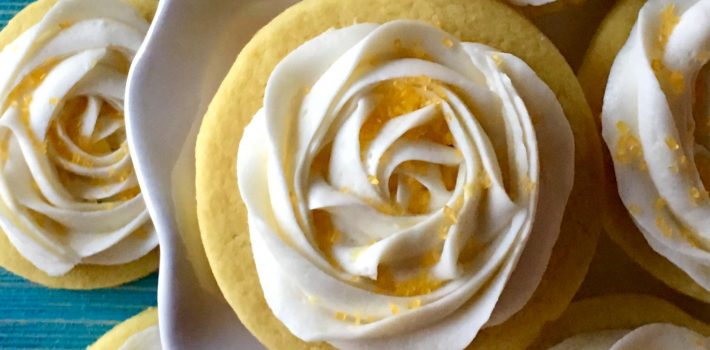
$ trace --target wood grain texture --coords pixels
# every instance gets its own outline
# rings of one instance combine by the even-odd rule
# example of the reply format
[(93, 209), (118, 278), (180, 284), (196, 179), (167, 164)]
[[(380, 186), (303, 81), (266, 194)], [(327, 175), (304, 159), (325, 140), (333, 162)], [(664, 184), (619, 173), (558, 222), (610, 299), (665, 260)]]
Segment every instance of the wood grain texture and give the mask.
[(0, 269), (0, 349), (81, 349), (91, 344), (104, 333), (122, 321), (140, 312), (148, 307), (156, 305), (157, 274), (153, 274), (143, 279), (117, 288), (89, 291), (79, 291), (48, 289), (20, 278)]

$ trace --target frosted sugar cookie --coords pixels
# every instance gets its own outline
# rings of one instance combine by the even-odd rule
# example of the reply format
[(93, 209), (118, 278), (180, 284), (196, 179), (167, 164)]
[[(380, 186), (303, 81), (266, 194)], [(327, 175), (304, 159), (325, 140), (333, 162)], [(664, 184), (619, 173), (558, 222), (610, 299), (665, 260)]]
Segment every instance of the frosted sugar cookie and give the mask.
[(260, 31), (244, 49), (211, 104), (200, 131), (197, 148), (198, 215), (208, 257), (224, 294), (247, 327), (269, 348), (436, 348), (492, 347), (524, 348), (536, 335), (542, 324), (560, 314), (580, 283), (593, 252), (598, 228), (593, 211), (600, 178), (598, 141), (592, 119), (575, 78), (557, 51), (529, 22), (509, 8), (493, 1), (360, 1), (356, 7), (344, 0), (304, 1), (284, 12)]
[(627, 0), (617, 4), (600, 28), (580, 71), (580, 78), (592, 107), (600, 116), (603, 135), (608, 150), (607, 167), (614, 176), (608, 183), (605, 227), (610, 236), (635, 260), (659, 279), (682, 292), (710, 303), (710, 232), (707, 223), (710, 206), (705, 182), (710, 175), (710, 155), (707, 151), (710, 128), (708, 121), (708, 84), (707, 62), (710, 57), (710, 28), (703, 19), (710, 15), (710, 1), (643, 1)]
[(0, 34), (0, 192), (0, 266), (31, 280), (52, 287), (84, 289), (112, 286), (142, 277), (157, 268), (157, 238), (138, 186), (127, 147), (123, 117), (123, 103), (126, 77), (132, 60), (144, 37), (155, 8), (155, 1), (89, 0), (43, 0), (32, 4), (18, 14)]

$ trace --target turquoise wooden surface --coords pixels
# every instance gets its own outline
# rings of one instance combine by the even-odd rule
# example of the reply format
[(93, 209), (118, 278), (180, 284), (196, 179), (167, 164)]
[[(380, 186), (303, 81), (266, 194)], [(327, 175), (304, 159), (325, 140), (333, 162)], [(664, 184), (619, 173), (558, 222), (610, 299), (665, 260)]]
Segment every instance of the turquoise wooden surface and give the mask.
[[(81, 291), (51, 290), (17, 277), (0, 268), (0, 349), (82, 349), (94, 342), (100, 336), (115, 325), (148, 307), (156, 305), (157, 274), (155, 274), (136, 282), (116, 288), (93, 291)], [(0, 0), (0, 28), (27, 4), (33, 2), (25, 0)]]
[(152, 275), (136, 282), (116, 288), (92, 291), (51, 290), (29, 282), (0, 269), (0, 349), (83, 349), (115, 325), (149, 307), (156, 305), (157, 274)]
[(21, 10), (25, 6), (34, 1), (28, 0), (0, 0), (0, 28), (4, 26), (14, 15), (16, 13)]

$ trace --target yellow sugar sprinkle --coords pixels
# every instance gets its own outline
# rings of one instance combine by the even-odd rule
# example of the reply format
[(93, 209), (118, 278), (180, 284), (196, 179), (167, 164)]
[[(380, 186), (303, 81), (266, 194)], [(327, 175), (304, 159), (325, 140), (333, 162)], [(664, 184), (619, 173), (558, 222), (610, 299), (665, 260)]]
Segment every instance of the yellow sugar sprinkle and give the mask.
[(421, 299), (413, 299), (415, 300), (411, 300), (408, 304), (408, 308), (411, 309), (416, 309), (420, 307), (421, 307), (422, 303)]
[(342, 321), (346, 321), (348, 319), (348, 315), (346, 313), (342, 312), (336, 312), (335, 314), (335, 318)]
[(399, 306), (397, 304), (391, 303), (389, 305), (390, 310), (393, 315), (395, 315), (399, 313)]
[(694, 236), (698, 234), (693, 232), (693, 231), (683, 227), (681, 227), (680, 232), (681, 236), (691, 247), (696, 248), (699, 246), (699, 243)]
[(634, 215), (638, 215), (642, 213), (642, 211), (641, 207), (635, 204), (630, 204), (628, 207), (629, 212)]
[(464, 197), (462, 196), (457, 196), (457, 197), (452, 208), (456, 210), (457, 211), (461, 210), (462, 207), (464, 202)]
[(652, 68), (654, 71), (654, 72), (658, 73), (662, 72), (665, 68), (665, 65), (658, 59), (653, 59), (651, 63)]
[[(441, 287), (445, 282), (434, 278), (424, 269), (420, 269), (421, 272), (404, 279), (397, 279), (392, 269), (385, 264), (381, 264), (378, 268), (377, 278), (374, 282), (374, 286), (380, 293), (397, 296), (404, 296), (408, 297), (426, 294)], [(423, 265), (425, 262), (422, 256), (421, 264)]]
[(523, 183), (523, 188), (526, 193), (530, 193), (534, 187), (535, 183), (526, 175), (527, 176), (524, 176), (522, 181)]
[(443, 41), (443, 45), (448, 48), (449, 48), (453, 47), (454, 43), (450, 38), (446, 37)]
[(362, 321), (361, 316), (359, 313), (355, 313), (354, 317), (354, 321), (355, 325), (360, 325)]
[(620, 134), (617, 143), (615, 151), (615, 159), (622, 164), (627, 164), (636, 163), (640, 170), (646, 170), (647, 167), (643, 158), (643, 150), (640, 142), (630, 131), (630, 127), (624, 121), (617, 121), (616, 126)]
[(701, 196), (700, 193), (699, 189), (696, 187), (691, 187), (691, 189), (689, 191), (690, 197), (696, 200), (700, 199)]
[(627, 133), (630, 132), (630, 128), (629, 128), (628, 124), (622, 121), (618, 121), (615, 125), (618, 131), (623, 134), (623, 133)]
[(440, 248), (438, 249), (433, 249), (428, 252), (422, 257), (421, 266), (421, 267), (426, 268), (433, 266), (438, 262), (441, 256), (440, 252)]
[(682, 94), (685, 89), (685, 79), (682, 73), (676, 71), (672, 71), (669, 76), (669, 82), (671, 86), (673, 92), (677, 94)]
[(680, 169), (685, 170), (687, 169), (688, 165), (688, 160), (687, 156), (683, 155), (679, 157), (678, 165)]
[(664, 218), (660, 216), (656, 216), (656, 226), (661, 232), (665, 237), (670, 238), (673, 236), (673, 232), (672, 228), (668, 225)]
[(62, 29), (65, 29), (71, 26), (72, 24), (69, 22), (66, 21), (64, 22), (59, 23), (59, 27)]
[(661, 23), (659, 31), (658, 40), (659, 44), (663, 47), (665, 46), (676, 25), (678, 24), (680, 19), (676, 12), (675, 4), (669, 3), (660, 14), (661, 19)]
[(447, 219), (452, 222), (455, 223), (457, 222), (457, 219), (455, 211), (450, 207), (446, 205), (445, 205), (443, 209), (443, 211)]
[(498, 54), (494, 54), (491, 56), (493, 60), (496, 65), (496, 66), (501, 67), (503, 63), (502, 57)]
[(708, 192), (703, 189), (703, 190), (700, 189), (694, 186), (689, 189), (689, 196), (693, 203), (694, 204), (699, 204), (697, 203), (708, 198)]
[(484, 173), (480, 178), (480, 183), (483, 189), (487, 189), (491, 187), (492, 185), (492, 181), (490, 177), (489, 177), (487, 173)]
[(32, 95), (31, 95), (28, 94), (23, 96), (23, 111), (29, 110), (28, 109), (32, 101)]
[(674, 150), (674, 151), (679, 149), (680, 147), (676, 140), (671, 136), (670, 136), (665, 139), (666, 145), (667, 145), (669, 149)]
[(440, 239), (444, 240), (448, 237), (448, 233), (450, 226), (446, 225), (444, 225), (439, 228), (438, 235)]
[(59, 99), (57, 98), (50, 98), (49, 101), (49, 103), (53, 105), (57, 105), (59, 101)]
[(304, 86), (303, 92), (304, 90), (304, 94), (308, 94), (311, 90), (312, 88), (310, 86), (306, 86), (305, 88)]
[(464, 193), (465, 197), (470, 197), (473, 195), (475, 187), (475, 184), (472, 182), (467, 182), (464, 187)]
[(38, 142), (34, 142), (35, 145), (40, 152), (44, 154), (47, 154), (48, 150), (48, 141), (44, 141), (40, 143)]
[(380, 183), (376, 176), (370, 175), (368, 177), (369, 182), (373, 185), (375, 185), (375, 186), (380, 184)]
[(659, 210), (665, 207), (667, 203), (662, 197), (659, 197), (655, 202), (654, 206), (656, 210)]

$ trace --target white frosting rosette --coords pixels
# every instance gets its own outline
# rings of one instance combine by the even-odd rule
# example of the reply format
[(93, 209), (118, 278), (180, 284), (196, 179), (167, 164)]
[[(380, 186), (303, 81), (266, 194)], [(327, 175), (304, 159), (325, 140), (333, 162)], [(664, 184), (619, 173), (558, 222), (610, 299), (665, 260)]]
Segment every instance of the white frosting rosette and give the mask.
[(679, 349), (690, 350), (705, 350), (710, 349), (710, 339), (687, 328), (665, 323), (654, 323), (631, 330), (626, 329), (601, 331), (581, 334), (569, 338), (549, 349), (552, 350), (635, 350), (639, 349), (650, 350), (675, 350)]
[(710, 203), (707, 190), (710, 178), (710, 73), (707, 63), (710, 58), (710, 0), (664, 1), (652, 0), (643, 7), (628, 40), (613, 64), (605, 94), (602, 117), (604, 137), (613, 159), (619, 194), (630, 215), (652, 248), (688, 274), (698, 284), (710, 292)]
[(63, 275), (78, 264), (116, 265), (136, 260), (157, 247), (157, 240), (135, 177), (126, 142), (123, 115), (124, 90), (129, 66), (145, 35), (149, 24), (132, 6), (119, 0), (59, 0), (41, 20), (4, 48), (0, 54), (0, 226), (17, 250), (35, 266), (52, 276)]
[(305, 341), (326, 341), (342, 349), (464, 349), (482, 327), (503, 322), (526, 304), (540, 281), (556, 239), (573, 180), (574, 147), (571, 129), (554, 94), (521, 59), (480, 44), (464, 43), (435, 27), (415, 21), (394, 21), (382, 25), (362, 24), (325, 32), (294, 50), (275, 67), (266, 87), (263, 107), (244, 131), (237, 158), (238, 187), (248, 210), (251, 243), (260, 282), (269, 307), (294, 335)]

